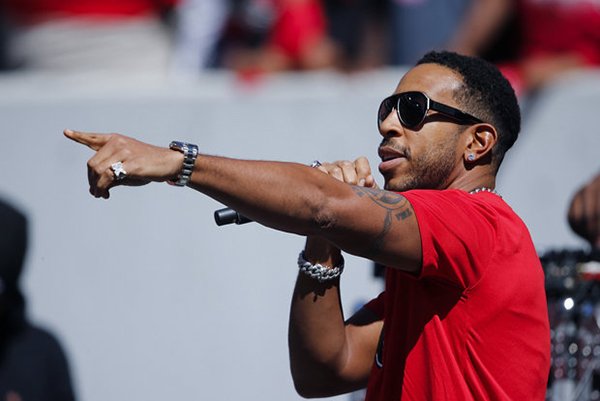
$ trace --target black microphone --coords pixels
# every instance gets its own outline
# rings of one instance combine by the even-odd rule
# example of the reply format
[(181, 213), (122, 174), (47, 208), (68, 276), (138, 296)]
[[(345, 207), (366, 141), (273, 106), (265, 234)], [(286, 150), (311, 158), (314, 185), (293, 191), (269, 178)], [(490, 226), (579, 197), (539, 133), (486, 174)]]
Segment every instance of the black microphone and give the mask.
[(236, 223), (238, 225), (247, 223), (252, 221), (252, 220), (240, 214), (233, 209), (229, 208), (225, 208), (214, 211), (214, 218), (217, 225), (220, 226)]

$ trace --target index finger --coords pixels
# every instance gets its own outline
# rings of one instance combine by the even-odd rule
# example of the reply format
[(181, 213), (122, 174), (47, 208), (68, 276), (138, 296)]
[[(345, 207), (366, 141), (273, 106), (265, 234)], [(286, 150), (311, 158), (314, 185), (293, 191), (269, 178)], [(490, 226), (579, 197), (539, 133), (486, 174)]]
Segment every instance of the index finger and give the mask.
[(68, 138), (76, 142), (87, 146), (93, 150), (97, 151), (101, 148), (107, 143), (110, 138), (110, 134), (103, 134), (89, 133), (78, 131), (74, 131), (69, 129), (65, 129), (63, 133)]

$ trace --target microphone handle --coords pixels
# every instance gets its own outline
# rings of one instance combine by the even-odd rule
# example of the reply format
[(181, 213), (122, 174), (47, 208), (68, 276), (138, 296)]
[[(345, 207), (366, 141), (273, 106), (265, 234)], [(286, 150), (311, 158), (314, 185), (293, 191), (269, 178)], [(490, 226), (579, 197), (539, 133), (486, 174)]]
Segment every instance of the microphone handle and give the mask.
[(225, 208), (214, 211), (214, 218), (217, 225), (220, 226), (236, 223), (238, 225), (247, 223), (252, 221), (252, 220), (240, 214), (233, 209), (229, 208)]

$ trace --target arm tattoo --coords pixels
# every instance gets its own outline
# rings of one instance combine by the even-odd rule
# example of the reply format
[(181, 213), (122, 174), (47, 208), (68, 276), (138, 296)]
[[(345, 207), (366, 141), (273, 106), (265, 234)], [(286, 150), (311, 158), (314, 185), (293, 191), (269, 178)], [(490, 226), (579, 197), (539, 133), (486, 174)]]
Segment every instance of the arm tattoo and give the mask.
[(413, 214), (411, 205), (403, 196), (396, 193), (378, 189), (353, 186), (351, 187), (359, 197), (367, 197), (374, 203), (386, 210), (386, 214), (384, 218), (384, 223), (381, 232), (374, 238), (369, 250), (369, 254), (376, 254), (382, 249), (385, 238), (391, 228), (394, 216), (397, 221), (405, 220)]

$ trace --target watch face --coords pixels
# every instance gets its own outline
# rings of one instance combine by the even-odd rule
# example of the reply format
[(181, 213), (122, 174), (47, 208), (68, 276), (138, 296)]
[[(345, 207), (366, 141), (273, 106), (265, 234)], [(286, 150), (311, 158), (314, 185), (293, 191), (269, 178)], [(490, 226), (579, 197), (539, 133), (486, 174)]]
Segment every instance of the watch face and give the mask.
[(179, 141), (172, 141), (169, 146), (172, 149), (180, 150), (183, 151), (184, 147), (186, 147), (184, 143)]
[(172, 141), (169, 146), (170, 149), (177, 150), (183, 153), (187, 156), (191, 156), (195, 158), (196, 157), (198, 153), (198, 149), (197, 145), (187, 143), (179, 141)]

